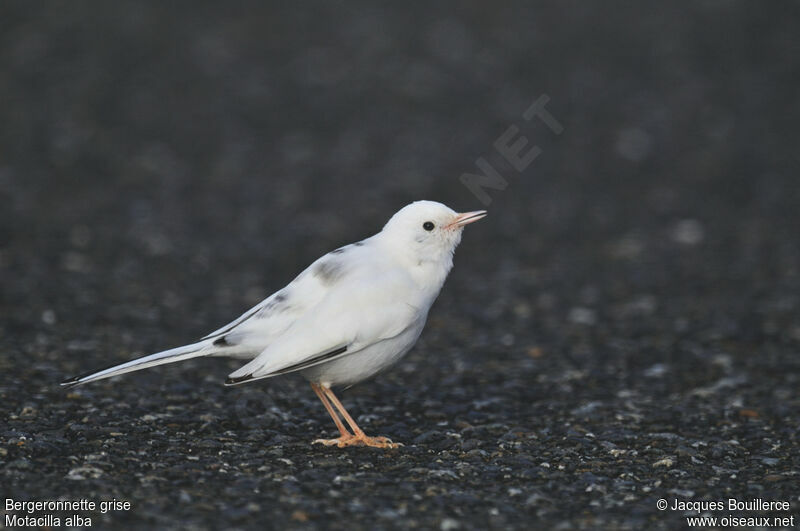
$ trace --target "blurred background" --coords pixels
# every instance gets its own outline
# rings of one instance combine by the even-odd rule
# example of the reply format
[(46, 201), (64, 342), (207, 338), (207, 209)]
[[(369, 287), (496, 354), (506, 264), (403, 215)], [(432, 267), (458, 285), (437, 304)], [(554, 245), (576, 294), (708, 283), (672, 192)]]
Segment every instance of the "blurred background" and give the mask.
[[(522, 3), (405, 6), (321, 2), (281, 8), (271, 4), (170, 4), (127, 2), (85, 4), (81, 10), (64, 3), (6, 3), (0, 21), (0, 228), (4, 334), (17, 348), (43, 350), (31, 342), (37, 336), (59, 360), (66, 343), (100, 340), (106, 326), (116, 331), (106, 347), (149, 350), (197, 336), (264, 298), (325, 251), (376, 232), (394, 211), (413, 199), (435, 199), (462, 211), (483, 206), (458, 180), (463, 173), (478, 173), (475, 160), (484, 156), (509, 182), (505, 191), (491, 191), (490, 218), (468, 230), (446, 297), (450, 302), (517, 316), (480, 332), (494, 341), (509, 334), (537, 332), (534, 341), (558, 341), (568, 316), (595, 322), (604, 310), (593, 305), (619, 303), (657, 317), (683, 318), (681, 328), (700, 327), (704, 318), (751, 342), (790, 328), (800, 339), (794, 294), (797, 287), (797, 116), (797, 6), (708, 1), (670, 6), (568, 3), (558, 5)], [(521, 173), (505, 163), (492, 144), (512, 124), (543, 153)], [(565, 127), (560, 136), (522, 114), (542, 93), (551, 97), (547, 108)], [(764, 319), (764, 305), (786, 310)], [(115, 335), (121, 325), (130, 335)]]
[[(796, 288), (797, 136), (797, 6), (708, 1), (670, 6), (571, 3), (543, 4), (520, 3), (405, 6), (314, 2), (302, 6), (139, 3), (85, 4), (81, 10), (65, 3), (5, 3), (0, 21), (0, 202), (5, 335), (19, 336), (41, 328), (43, 315), (74, 326), (75, 338), (93, 336), (104, 326), (127, 318), (130, 329), (141, 331), (148, 319), (164, 333), (200, 332), (277, 288), (323, 251), (373, 233), (403, 204), (421, 197), (443, 201), (461, 211), (482, 206), (458, 180), (462, 172), (476, 173), (475, 159), (484, 155), (509, 182), (506, 192), (492, 192), (491, 218), (468, 232), (455, 276), (468, 269), (492, 290), (474, 304), (503, 304), (501, 294), (552, 291), (555, 305), (566, 295), (559, 283), (589, 290), (589, 299), (614, 298), (617, 289), (686, 296), (696, 307), (708, 303), (707, 291), (741, 290), (743, 282)], [(493, 141), (514, 123), (543, 153), (522, 173), (517, 172), (493, 150)], [(550, 95), (549, 111), (566, 127), (558, 138), (536, 120), (525, 122), (520, 116), (540, 94)], [(742, 311), (755, 303), (734, 296), (719, 313)], [(596, 277), (597, 268), (614, 269), (617, 287)], [(654, 268), (664, 272), (645, 288), (634, 284)], [(742, 325), (758, 336), (764, 328), (748, 315)]]
[[(735, 389), (718, 400), (726, 419), (752, 410), (782, 431), (784, 449), (796, 444), (798, 358), (800, 327), (798, 221), (798, 73), (800, 8), (796, 2), (763, 3), (710, 0), (684, 3), (486, 2), (439, 3), (305, 2), (299, 4), (184, 2), (3, 2), (0, 12), (0, 404), (10, 422), (5, 442), (27, 429), (20, 412), (32, 407), (35, 423), (55, 414), (48, 429), (58, 429), (89, 406), (78, 401), (66, 416), (46, 412), (45, 403), (64, 400), (53, 384), (71, 374), (186, 342), (217, 327), (279, 288), (322, 253), (377, 232), (393, 212), (414, 199), (433, 199), (463, 211), (484, 206), (459, 180), (484, 156), (509, 183), (505, 191), (490, 190), (489, 218), (467, 228), (451, 274), (420, 343), (397, 372), (353, 390), (362, 411), (406, 394), (420, 408), (429, 389), (445, 381), (450, 393), (485, 400), (486, 413), (531, 430), (557, 429), (541, 416), (543, 411), (594, 411), (626, 390), (647, 400), (693, 403), (696, 389)], [(112, 387), (129, 396), (186, 381), (206, 392), (234, 366), (192, 362), (187, 368), (166, 368), (81, 392), (107, 397)], [(503, 160), (492, 144), (512, 124), (542, 153), (521, 173)], [(551, 98), (546, 108), (565, 128), (560, 135), (521, 114), (543, 93)], [(661, 421), (691, 417), (678, 406)], [(425, 426), (394, 430), (414, 438)]]

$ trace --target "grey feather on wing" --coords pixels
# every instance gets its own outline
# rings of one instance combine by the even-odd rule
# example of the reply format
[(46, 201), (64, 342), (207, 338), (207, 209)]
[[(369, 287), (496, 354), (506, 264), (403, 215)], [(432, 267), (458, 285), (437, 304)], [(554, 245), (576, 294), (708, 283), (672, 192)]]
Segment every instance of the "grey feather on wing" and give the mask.
[(327, 285), (331, 285), (341, 278), (345, 274), (346, 270), (344, 262), (340, 260), (330, 259), (326, 259), (319, 262), (314, 268), (312, 272), (313, 276), (319, 278), (322, 283)]
[(256, 306), (247, 311), (247, 312), (229, 324), (201, 338), (201, 340), (205, 340), (215, 338), (222, 338), (233, 331), (241, 325), (253, 318), (262, 318), (270, 316), (274, 312), (284, 311), (290, 306), (288, 289), (284, 288)]

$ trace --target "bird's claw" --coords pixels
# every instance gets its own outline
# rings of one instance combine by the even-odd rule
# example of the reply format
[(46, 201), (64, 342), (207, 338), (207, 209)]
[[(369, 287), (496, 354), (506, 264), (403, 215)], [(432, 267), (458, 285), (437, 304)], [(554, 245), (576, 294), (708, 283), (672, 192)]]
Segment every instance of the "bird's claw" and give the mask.
[(400, 443), (396, 443), (392, 441), (389, 438), (381, 436), (377, 437), (365, 437), (363, 440), (364, 444), (375, 447), (392, 449), (401, 447), (404, 444)]

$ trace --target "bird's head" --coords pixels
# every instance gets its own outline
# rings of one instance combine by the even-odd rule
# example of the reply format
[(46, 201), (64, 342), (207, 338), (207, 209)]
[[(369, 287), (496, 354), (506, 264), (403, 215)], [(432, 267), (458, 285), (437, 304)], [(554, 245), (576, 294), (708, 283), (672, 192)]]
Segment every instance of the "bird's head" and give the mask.
[(382, 233), (389, 241), (418, 262), (439, 262), (447, 265), (447, 270), (452, 264), (452, 256), (455, 249), (460, 242), (464, 226), (486, 216), (486, 210), (458, 213), (443, 204), (432, 201), (416, 201), (399, 210), (384, 226)]

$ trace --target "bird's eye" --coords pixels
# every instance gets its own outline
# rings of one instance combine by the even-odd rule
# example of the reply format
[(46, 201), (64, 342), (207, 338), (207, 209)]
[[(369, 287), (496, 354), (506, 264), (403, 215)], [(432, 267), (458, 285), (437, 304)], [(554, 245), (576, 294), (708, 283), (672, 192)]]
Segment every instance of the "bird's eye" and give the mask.
[(432, 231), (434, 229), (435, 225), (430, 221), (426, 221), (423, 225), (424, 230), (428, 231)]

